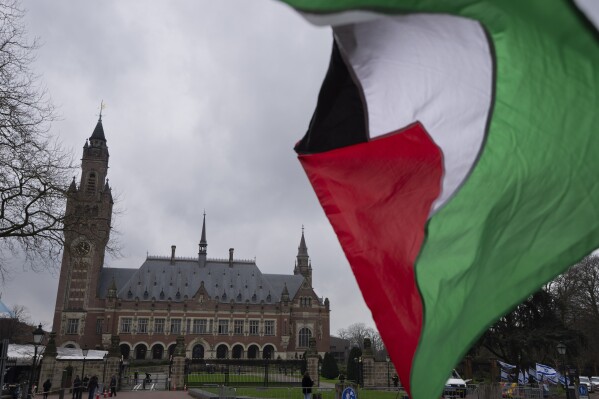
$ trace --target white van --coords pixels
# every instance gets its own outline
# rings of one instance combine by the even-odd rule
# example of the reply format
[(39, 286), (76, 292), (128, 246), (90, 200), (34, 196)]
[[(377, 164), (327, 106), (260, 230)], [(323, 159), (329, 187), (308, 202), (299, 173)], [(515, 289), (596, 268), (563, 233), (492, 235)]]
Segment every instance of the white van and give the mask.
[(445, 385), (444, 392), (444, 398), (465, 398), (467, 393), (467, 386), (465, 381), (461, 377), (458, 372), (454, 369), (451, 374)]

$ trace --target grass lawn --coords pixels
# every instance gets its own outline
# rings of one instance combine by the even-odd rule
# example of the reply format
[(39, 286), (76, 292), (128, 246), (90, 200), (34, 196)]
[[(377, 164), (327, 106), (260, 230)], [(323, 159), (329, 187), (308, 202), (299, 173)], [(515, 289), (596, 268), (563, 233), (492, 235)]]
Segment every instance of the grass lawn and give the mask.
[[(235, 390), (235, 395), (239, 397), (241, 396), (257, 398), (290, 399), (303, 399), (302, 389), (299, 387), (288, 387), (290, 388), (281, 387), (265, 388), (247, 387), (230, 388)], [(360, 389), (357, 396), (361, 399), (403, 399), (404, 392), (375, 390)], [(325, 389), (313, 388), (313, 394), (320, 394), (322, 399), (335, 399), (335, 389)], [(220, 390), (218, 387), (201, 388), (203, 389), (218, 394)]]

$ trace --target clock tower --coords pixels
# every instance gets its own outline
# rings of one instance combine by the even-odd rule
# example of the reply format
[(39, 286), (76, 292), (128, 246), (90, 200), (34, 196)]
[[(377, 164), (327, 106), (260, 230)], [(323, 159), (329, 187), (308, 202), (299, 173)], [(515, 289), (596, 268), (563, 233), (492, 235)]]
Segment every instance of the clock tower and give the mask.
[[(100, 117), (92, 134), (83, 146), (83, 154), (81, 166), (81, 178), (78, 186), (74, 178), (69, 188), (65, 216), (64, 238), (65, 244), (60, 273), (60, 277), (53, 323), (53, 330), (57, 332), (56, 343), (60, 345), (71, 341), (82, 346), (86, 344), (83, 340), (97, 332), (100, 318), (103, 301), (99, 298), (98, 285), (104, 262), (105, 251), (110, 235), (113, 200), (107, 177), (109, 154), (100, 115)], [(93, 343), (89, 341), (89, 346), (93, 348)]]

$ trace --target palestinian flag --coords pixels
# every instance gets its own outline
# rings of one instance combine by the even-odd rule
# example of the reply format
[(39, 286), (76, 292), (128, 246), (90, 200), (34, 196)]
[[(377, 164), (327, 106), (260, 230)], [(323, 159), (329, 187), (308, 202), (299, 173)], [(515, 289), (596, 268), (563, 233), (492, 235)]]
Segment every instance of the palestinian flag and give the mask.
[(412, 399), (438, 399), (451, 370), (485, 329), (543, 285), (599, 246), (599, 43), (595, 29), (573, 2), (565, 0), (285, 0), (312, 20), (333, 25), (334, 43), (331, 60), (307, 134), (296, 146), (299, 158), (340, 241), (388, 351)]

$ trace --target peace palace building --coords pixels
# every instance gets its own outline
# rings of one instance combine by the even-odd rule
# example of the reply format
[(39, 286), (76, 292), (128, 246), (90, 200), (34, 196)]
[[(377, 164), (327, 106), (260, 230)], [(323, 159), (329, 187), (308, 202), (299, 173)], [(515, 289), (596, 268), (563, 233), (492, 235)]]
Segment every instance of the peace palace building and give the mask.
[(167, 359), (174, 349), (177, 336), (184, 336), (187, 358), (295, 358), (307, 351), (310, 338), (316, 338), (316, 350), (322, 354), (329, 350), (329, 300), (318, 298), (312, 286), (312, 269), (303, 232), (300, 241), (293, 274), (263, 274), (254, 261), (236, 259), (232, 248), (227, 259), (208, 258), (205, 214), (203, 222), (198, 254), (194, 257), (177, 257), (173, 245), (170, 256), (149, 256), (138, 269), (104, 267), (105, 250), (109, 240), (113, 201), (107, 177), (109, 154), (101, 119), (84, 145), (79, 186), (74, 179), (69, 188), (66, 209), (67, 225), (75, 227), (65, 230), (65, 247), (61, 268), (53, 325), (56, 335), (56, 345), (60, 347), (109, 349), (112, 341), (118, 342), (124, 359)]

